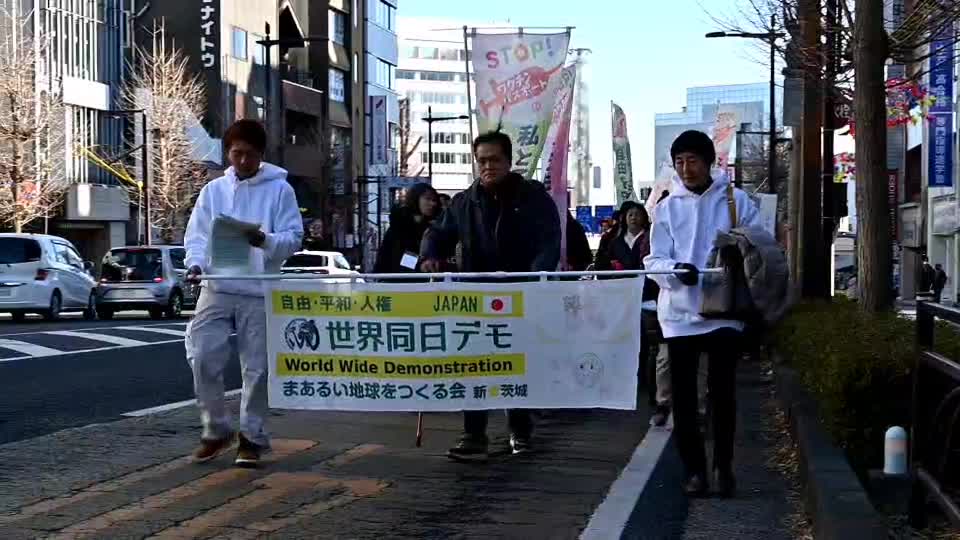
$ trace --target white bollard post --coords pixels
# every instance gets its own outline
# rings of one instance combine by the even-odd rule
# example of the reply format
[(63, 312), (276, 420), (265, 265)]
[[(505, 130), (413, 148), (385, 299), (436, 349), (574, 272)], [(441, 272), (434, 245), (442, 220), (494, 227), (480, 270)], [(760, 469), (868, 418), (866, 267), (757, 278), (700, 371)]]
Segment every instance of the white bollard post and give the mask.
[(883, 471), (885, 475), (905, 475), (907, 472), (907, 434), (903, 427), (897, 426), (892, 426), (885, 432), (884, 467)]

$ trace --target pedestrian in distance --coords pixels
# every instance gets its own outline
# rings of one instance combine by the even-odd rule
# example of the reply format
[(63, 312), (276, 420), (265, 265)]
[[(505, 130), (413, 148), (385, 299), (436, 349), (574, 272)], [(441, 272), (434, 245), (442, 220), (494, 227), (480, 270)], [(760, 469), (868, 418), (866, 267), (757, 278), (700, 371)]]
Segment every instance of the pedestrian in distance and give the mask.
[[(465, 272), (510, 272), (555, 271), (559, 263), (561, 235), (560, 218), (554, 202), (540, 182), (530, 181), (511, 171), (512, 143), (508, 135), (500, 132), (490, 132), (478, 136), (473, 143), (473, 153), (481, 175), (468, 189), (456, 195), (447, 211), (426, 231), (421, 248), (421, 267), (424, 272), (437, 272), (445, 260), (454, 253), (456, 244), (460, 244), (460, 269)], [(487, 411), (464, 411), (464, 432), (457, 445), (449, 450), (448, 457), (459, 461), (485, 460), (488, 456)], [(529, 451), (533, 425), (528, 410), (511, 410), (507, 412), (512, 453), (519, 454)]]
[(566, 214), (566, 262), (563, 271), (585, 271), (591, 265), (594, 257), (585, 231), (582, 225), (572, 215), (569, 211)]
[(450, 195), (444, 193), (438, 195), (440, 206), (440, 212), (445, 211), (451, 205), (452, 199)]
[(705, 266), (717, 234), (738, 227), (760, 227), (759, 212), (747, 193), (735, 188), (723, 176), (711, 177), (711, 168), (716, 158), (713, 141), (700, 131), (685, 131), (672, 143), (671, 154), (677, 175), (670, 193), (656, 208), (651, 237), (651, 254), (645, 258), (647, 269), (657, 271), (679, 270), (684, 273), (653, 275), (661, 289), (658, 304), (658, 318), (667, 343), (670, 362), (674, 420), (677, 445), (685, 470), (684, 492), (691, 496), (703, 496), (708, 492), (707, 463), (703, 436), (698, 425), (697, 375), (701, 354), (708, 358), (708, 392), (711, 406), (714, 438), (713, 469), (719, 495), (727, 497), (734, 495), (733, 453), (736, 417), (735, 381), (737, 363), (742, 354), (744, 325), (742, 321), (707, 318), (700, 315), (703, 292), (699, 270)]
[(940, 263), (934, 265), (935, 270), (933, 282), (933, 286), (934, 300), (936, 303), (940, 303), (942, 298), (942, 294), (948, 280), (948, 276)]
[[(270, 440), (264, 425), (268, 407), (267, 390), (266, 317), (262, 282), (245, 280), (207, 280), (202, 283), (203, 291), (188, 329), (186, 341), (187, 357), (193, 371), (195, 393), (203, 427), (200, 444), (192, 456), (195, 462), (206, 462), (230, 450), (236, 441), (238, 446), (235, 463), (239, 467), (256, 467), (262, 453), (270, 449)], [(230, 166), (223, 175), (203, 187), (189, 220), (184, 239), (189, 280), (196, 283), (210, 267), (210, 239), (213, 220), (222, 215), (260, 225), (260, 229), (247, 233), (251, 265), (255, 273), (279, 273), (283, 262), (301, 248), (303, 228), (297, 201), (284, 169), (262, 161), (267, 144), (267, 134), (260, 122), (241, 120), (228, 127), (223, 140)], [(239, 433), (235, 436), (224, 401), (224, 371), (230, 358), (229, 336), (235, 332), (242, 374)]]
[(419, 257), (420, 245), (425, 231), (441, 212), (440, 204), (436, 190), (427, 183), (419, 183), (410, 187), (402, 205), (396, 208), (390, 215), (390, 225), (379, 248), (374, 268), (374, 273), (412, 273), (419, 269)]
[(936, 270), (931, 265), (927, 256), (923, 254), (921, 269), (919, 273), (918, 294), (930, 296), (933, 290), (936, 277)]

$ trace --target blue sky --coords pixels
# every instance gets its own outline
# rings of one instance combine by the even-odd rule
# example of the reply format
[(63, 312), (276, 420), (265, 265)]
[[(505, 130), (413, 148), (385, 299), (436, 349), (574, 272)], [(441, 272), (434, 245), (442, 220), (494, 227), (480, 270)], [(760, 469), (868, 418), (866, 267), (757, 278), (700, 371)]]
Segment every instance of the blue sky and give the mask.
[[(398, 14), (402, 17), (444, 17), (472, 23), (509, 21), (516, 26), (574, 26), (571, 46), (592, 48), (588, 72), (591, 113), (591, 156), (595, 164), (601, 166), (604, 188), (611, 185), (610, 100), (616, 101), (627, 113), (635, 182), (650, 181), (653, 175), (653, 129), (655, 113), (679, 111), (685, 103), (685, 89), (690, 86), (760, 82), (768, 79), (767, 68), (755, 60), (759, 53), (749, 41), (736, 39), (704, 39), (704, 33), (719, 29), (702, 7), (707, 6), (713, 15), (728, 15), (736, 11), (737, 0), (594, 0), (590, 2), (563, 2), (551, 0), (400, 0)], [(603, 204), (612, 198), (612, 191), (604, 190), (608, 200), (593, 200), (593, 204)]]

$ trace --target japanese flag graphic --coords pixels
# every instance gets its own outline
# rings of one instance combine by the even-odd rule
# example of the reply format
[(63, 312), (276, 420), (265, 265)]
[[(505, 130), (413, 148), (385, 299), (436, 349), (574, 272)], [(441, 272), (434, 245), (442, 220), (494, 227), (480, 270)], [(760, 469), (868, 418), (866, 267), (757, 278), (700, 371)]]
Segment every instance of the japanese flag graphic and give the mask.
[(484, 296), (484, 314), (503, 315), (507, 315), (512, 314), (513, 310), (512, 300), (512, 296)]

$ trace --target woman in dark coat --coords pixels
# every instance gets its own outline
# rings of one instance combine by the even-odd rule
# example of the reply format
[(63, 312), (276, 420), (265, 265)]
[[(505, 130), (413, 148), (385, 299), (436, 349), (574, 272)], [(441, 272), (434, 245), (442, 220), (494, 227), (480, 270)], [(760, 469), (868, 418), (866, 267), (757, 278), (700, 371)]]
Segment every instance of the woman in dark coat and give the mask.
[(390, 226), (385, 235), (378, 251), (377, 258), (374, 268), (374, 273), (413, 273), (419, 269), (418, 257), (423, 234), (430, 224), (440, 213), (440, 206), (437, 192), (429, 184), (418, 183), (408, 189), (402, 206), (395, 208), (390, 217)]

